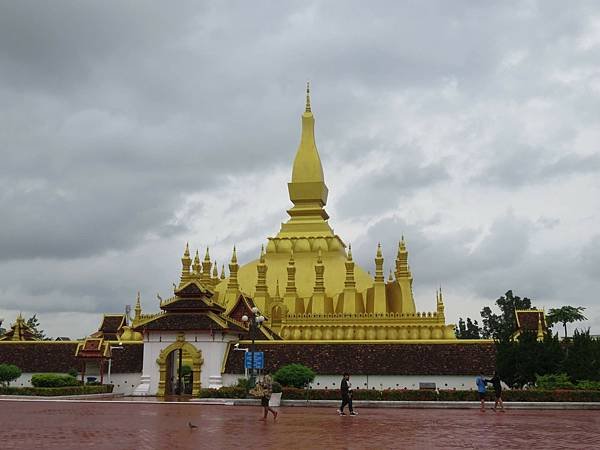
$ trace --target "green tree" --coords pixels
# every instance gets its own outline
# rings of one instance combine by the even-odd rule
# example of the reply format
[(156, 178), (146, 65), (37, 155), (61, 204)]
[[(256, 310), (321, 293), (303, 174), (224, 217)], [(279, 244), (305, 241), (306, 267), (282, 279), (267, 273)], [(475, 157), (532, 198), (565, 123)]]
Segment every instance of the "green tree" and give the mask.
[(40, 324), (39, 319), (38, 319), (36, 314), (33, 315), (33, 316), (28, 319), (26, 323), (27, 325), (32, 331), (35, 337), (40, 340), (49, 340), (49, 339), (45, 334), (44, 330), (40, 330)]
[(553, 325), (558, 323), (562, 323), (564, 327), (565, 339), (567, 338), (567, 323), (572, 323), (576, 321), (582, 321), (587, 319), (582, 313), (585, 309), (585, 307), (564, 306), (560, 308), (553, 308), (549, 310), (546, 316), (548, 324)]
[(528, 297), (521, 298), (518, 296), (514, 296), (512, 290), (508, 290), (505, 295), (497, 299), (495, 303), (500, 310), (500, 314), (494, 313), (490, 307), (484, 307), (481, 312), (483, 328), (481, 334), (483, 338), (492, 339), (499, 341), (508, 341), (516, 329), (516, 324), (515, 309), (532, 309), (531, 301)]
[(285, 386), (290, 386), (298, 388), (302, 388), (315, 379), (316, 373), (310, 368), (300, 364), (290, 364), (280, 367), (274, 374), (274, 380)]
[(462, 318), (459, 318), (458, 326), (455, 331), (456, 337), (459, 339), (481, 339), (481, 328), (476, 320), (474, 321), (467, 317), (466, 323)]
[(0, 386), (4, 387), (9, 386), (10, 382), (13, 381), (21, 376), (21, 370), (17, 366), (10, 364), (0, 364)]
[(591, 338), (589, 330), (581, 332), (577, 330), (573, 333), (573, 338), (566, 344), (567, 354), (563, 365), (563, 369), (569, 376), (573, 382), (581, 380), (600, 380), (600, 339)]

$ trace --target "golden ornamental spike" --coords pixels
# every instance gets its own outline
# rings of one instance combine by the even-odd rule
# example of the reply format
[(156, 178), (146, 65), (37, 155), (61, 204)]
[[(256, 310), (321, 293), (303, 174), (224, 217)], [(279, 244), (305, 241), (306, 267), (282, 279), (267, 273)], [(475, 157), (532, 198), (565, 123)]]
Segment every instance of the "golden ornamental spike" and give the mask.
[(311, 82), (307, 81), (306, 94), (306, 105), (305, 112), (310, 113), (311, 113), (310, 94), (310, 83)]

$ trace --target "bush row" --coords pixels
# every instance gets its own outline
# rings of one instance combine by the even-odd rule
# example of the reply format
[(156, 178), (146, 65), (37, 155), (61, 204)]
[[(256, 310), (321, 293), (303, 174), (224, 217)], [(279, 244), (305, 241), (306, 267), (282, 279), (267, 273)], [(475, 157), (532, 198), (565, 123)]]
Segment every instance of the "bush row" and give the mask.
[(37, 396), (57, 396), (76, 395), (95, 394), (108, 393), (112, 392), (114, 385), (105, 385), (87, 386), (49, 387), (0, 387), (0, 395), (14, 395)]
[(204, 388), (200, 390), (200, 398), (246, 398), (247, 392), (245, 388), (241, 387), (230, 386), (217, 389)]
[(31, 382), (34, 387), (43, 387), (48, 388), (65, 387), (78, 386), (82, 384), (82, 382), (74, 377), (70, 375), (54, 374), (36, 374), (31, 377)]
[[(441, 390), (439, 392), (426, 390), (355, 390), (353, 396), (353, 400), (390, 401), (478, 401), (477, 391)], [(570, 390), (505, 390), (502, 397), (506, 401), (537, 402), (600, 402), (600, 391)], [(340, 400), (340, 394), (338, 390), (312, 390), (284, 387), (282, 399), (293, 400)], [(219, 389), (202, 389), (199, 397), (222, 398), (246, 398), (246, 392), (243, 388), (235, 387), (226, 387)], [(488, 392), (487, 401), (494, 401), (493, 392)]]

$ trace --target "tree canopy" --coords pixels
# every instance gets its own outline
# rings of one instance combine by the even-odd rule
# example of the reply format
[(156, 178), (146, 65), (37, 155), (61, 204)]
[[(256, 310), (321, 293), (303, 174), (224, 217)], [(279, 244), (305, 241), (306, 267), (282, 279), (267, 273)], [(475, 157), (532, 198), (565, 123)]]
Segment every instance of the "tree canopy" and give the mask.
[(482, 322), (483, 326), (482, 333), (482, 337), (488, 339), (492, 338), (498, 341), (508, 341), (516, 329), (516, 324), (515, 309), (532, 309), (531, 300), (526, 297), (522, 298), (514, 295), (512, 290), (508, 290), (505, 295), (497, 299), (495, 303), (500, 310), (500, 314), (494, 313), (490, 307), (484, 307), (481, 311)]
[(587, 319), (582, 313), (585, 309), (585, 307), (562, 306), (561, 308), (553, 308), (549, 310), (546, 316), (548, 325), (553, 325), (558, 323), (562, 323), (564, 327), (565, 338), (567, 338), (567, 323), (572, 323), (576, 321), (582, 321)]
[(32, 331), (35, 337), (40, 340), (49, 340), (49, 339), (45, 334), (44, 330), (40, 330), (40, 324), (39, 319), (38, 319), (36, 314), (33, 315), (33, 316), (28, 319), (26, 323), (27, 325)]
[(459, 339), (481, 339), (481, 328), (476, 320), (472, 322), (471, 318), (467, 317), (466, 323), (461, 317), (459, 320), (458, 325), (455, 331), (456, 337)]

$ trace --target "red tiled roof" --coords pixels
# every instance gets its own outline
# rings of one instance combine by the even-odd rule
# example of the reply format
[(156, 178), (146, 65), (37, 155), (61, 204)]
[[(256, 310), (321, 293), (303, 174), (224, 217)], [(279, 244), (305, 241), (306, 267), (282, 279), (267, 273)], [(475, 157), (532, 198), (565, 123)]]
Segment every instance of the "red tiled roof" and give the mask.
[(518, 328), (521, 331), (529, 331), (538, 332), (538, 321), (541, 319), (542, 326), (545, 331), (546, 325), (545, 321), (544, 312), (541, 310), (517, 310), (516, 313)]

